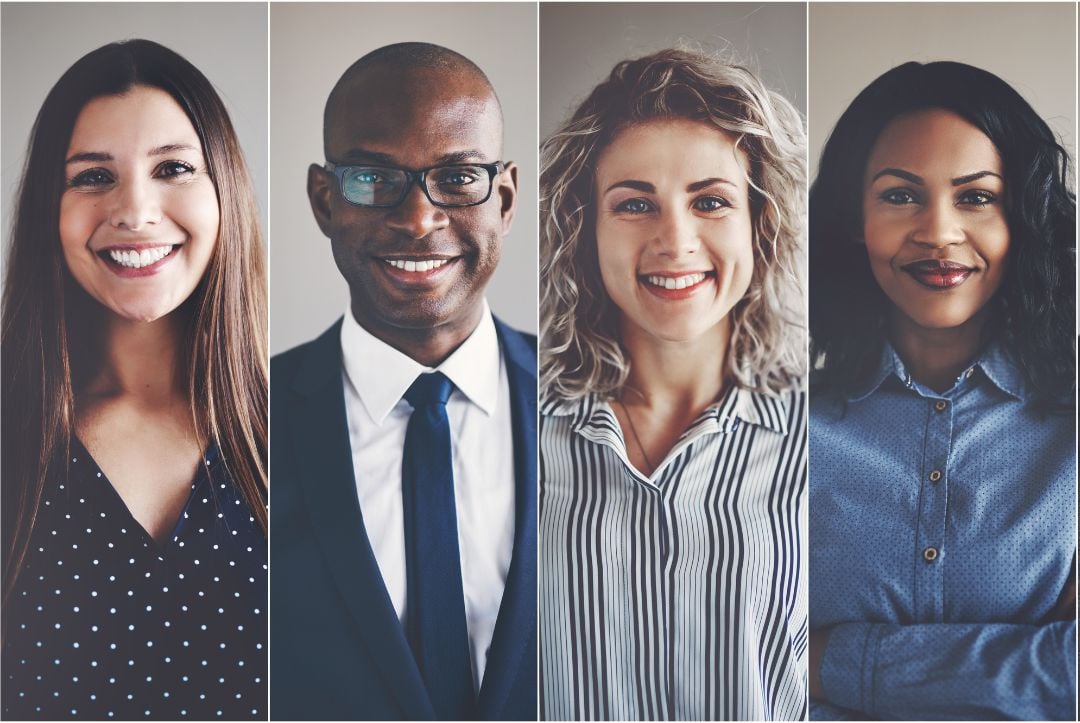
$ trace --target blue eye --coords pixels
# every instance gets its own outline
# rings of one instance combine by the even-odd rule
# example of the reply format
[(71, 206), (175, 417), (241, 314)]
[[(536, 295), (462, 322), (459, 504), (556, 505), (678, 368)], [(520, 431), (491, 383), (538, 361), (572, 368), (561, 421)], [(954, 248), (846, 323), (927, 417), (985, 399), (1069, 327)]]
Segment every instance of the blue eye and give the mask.
[(704, 212), (712, 212), (731, 207), (731, 205), (726, 199), (715, 196), (706, 196), (695, 200), (693, 206), (696, 210)]
[(652, 205), (644, 199), (638, 198), (633, 198), (624, 201), (615, 206), (615, 211), (633, 214), (642, 214), (647, 213), (653, 209)]
[(114, 182), (114, 179), (110, 173), (104, 169), (96, 168), (88, 169), (77, 174), (69, 181), (69, 186), (75, 188), (99, 188), (107, 186)]

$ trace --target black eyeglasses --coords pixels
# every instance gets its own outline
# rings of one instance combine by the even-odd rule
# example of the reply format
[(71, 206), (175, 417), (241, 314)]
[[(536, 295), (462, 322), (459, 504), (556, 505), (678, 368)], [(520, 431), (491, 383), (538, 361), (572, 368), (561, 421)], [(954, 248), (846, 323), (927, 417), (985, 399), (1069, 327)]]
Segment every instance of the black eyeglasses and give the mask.
[(433, 167), (416, 171), (388, 167), (340, 165), (327, 162), (323, 168), (338, 178), (342, 195), (347, 202), (357, 206), (375, 208), (390, 208), (402, 203), (413, 183), (419, 184), (429, 201), (435, 206), (450, 208), (475, 206), (486, 202), (491, 194), (494, 178), (506, 168), (501, 161), (490, 164), (458, 164)]

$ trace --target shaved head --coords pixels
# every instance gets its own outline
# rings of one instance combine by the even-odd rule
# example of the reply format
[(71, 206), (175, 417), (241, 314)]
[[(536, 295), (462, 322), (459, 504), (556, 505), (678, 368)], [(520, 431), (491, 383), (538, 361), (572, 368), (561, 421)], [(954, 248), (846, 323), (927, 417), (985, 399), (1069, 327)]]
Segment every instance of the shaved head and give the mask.
[[(502, 157), (503, 113), (490, 81), (474, 63), (453, 50), (426, 43), (403, 43), (380, 48), (358, 60), (342, 75), (327, 100), (324, 117), (324, 149), (326, 160), (338, 167), (366, 168), (377, 176), (388, 169), (410, 172), (401, 198), (393, 206), (368, 206), (345, 197), (342, 177), (318, 163), (308, 167), (308, 196), (321, 231), (329, 238), (336, 263), (350, 288), (352, 316), (369, 332), (423, 364), (435, 366), (467, 338), (483, 316), (485, 288), (498, 263), (503, 239), (510, 229), (517, 191), (517, 165)], [(488, 190), (487, 198), (467, 206), (437, 204), (429, 195), (432, 182)], [(446, 170), (437, 182), (423, 175), (434, 169)], [(432, 270), (423, 264), (434, 259), (441, 264)]]
[[(486, 75), (474, 62), (457, 52), (435, 44), (420, 42), (404, 42), (381, 47), (365, 55), (351, 65), (337, 81), (326, 102), (323, 122), (325, 154), (330, 157), (331, 137), (351, 113), (356, 112), (359, 98), (363, 98), (370, 112), (378, 112), (381, 101), (387, 100), (384, 95), (364, 92), (377, 89), (384, 93), (388, 88), (410, 100), (433, 85), (448, 86), (465, 99), (469, 98), (493, 104), (498, 113), (500, 127), (502, 119), (502, 108), (494, 89)], [(366, 101), (368, 98), (380, 98), (375, 102)]]

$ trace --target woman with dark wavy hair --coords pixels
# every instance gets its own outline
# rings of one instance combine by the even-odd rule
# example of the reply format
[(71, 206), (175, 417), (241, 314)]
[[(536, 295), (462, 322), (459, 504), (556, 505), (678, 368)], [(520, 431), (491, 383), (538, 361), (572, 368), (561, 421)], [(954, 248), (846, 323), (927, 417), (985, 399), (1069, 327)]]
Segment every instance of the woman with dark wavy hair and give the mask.
[(10, 719), (224, 719), (266, 718), (266, 523), (267, 383), (263, 249), (254, 196), (240, 147), (223, 103), (205, 76), (177, 53), (147, 40), (133, 40), (104, 46), (79, 59), (50, 90), (34, 125), (13, 224), (4, 291), (2, 332), (3, 440), (3, 715)]
[(540, 556), (541, 717), (547, 719), (802, 719), (806, 716), (805, 437), (805, 338), (799, 265), (804, 230), (805, 142), (802, 120), (792, 104), (741, 67), (704, 53), (668, 50), (618, 64), (542, 149), (540, 492), (539, 528)]
[(1012, 87), (986, 71), (956, 62), (907, 63), (887, 72), (864, 89), (841, 116), (824, 150), (810, 198), (810, 318), (812, 358), (810, 538), (812, 718), (1072, 719), (1075, 702), (1075, 196), (1069, 189), (1068, 156), (1046, 124)]

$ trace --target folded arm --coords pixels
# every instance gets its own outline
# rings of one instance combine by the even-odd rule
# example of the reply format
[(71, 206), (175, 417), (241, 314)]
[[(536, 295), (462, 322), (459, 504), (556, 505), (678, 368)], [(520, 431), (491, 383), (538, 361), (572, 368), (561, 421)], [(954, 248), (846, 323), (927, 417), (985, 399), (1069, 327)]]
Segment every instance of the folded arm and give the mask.
[(967, 718), (972, 719), (1016, 718), (1021, 719), (1073, 720), (1076, 676), (1076, 621), (1068, 620), (1039, 625), (987, 624), (931, 624), (901, 625), (874, 623), (843, 623), (813, 634), (818, 654), (810, 672), (815, 694), (832, 704), (882, 718), (905, 719)]

